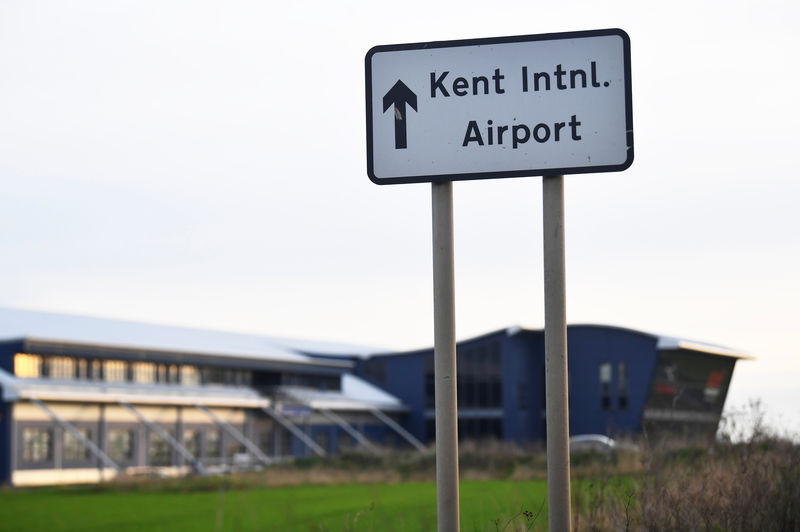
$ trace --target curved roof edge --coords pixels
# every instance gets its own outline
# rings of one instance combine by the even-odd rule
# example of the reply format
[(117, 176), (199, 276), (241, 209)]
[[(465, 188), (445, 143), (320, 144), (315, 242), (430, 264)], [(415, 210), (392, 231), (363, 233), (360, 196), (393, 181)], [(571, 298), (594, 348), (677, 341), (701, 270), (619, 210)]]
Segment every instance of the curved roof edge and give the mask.
[(665, 336), (659, 336), (657, 346), (658, 350), (668, 350), (679, 349), (695, 351), (716, 355), (736, 358), (746, 360), (755, 360), (754, 356), (727, 347), (684, 339)]
[[(746, 360), (754, 360), (755, 357), (745, 352), (724, 346), (678, 337), (661, 335), (623, 326), (587, 323), (568, 324), (568, 329), (579, 328), (594, 328), (616, 330), (646, 336), (656, 340), (656, 346), (658, 350), (681, 349), (694, 351)], [(504, 329), (508, 337), (524, 332), (543, 332), (543, 329), (529, 329), (516, 325)], [(474, 338), (486, 336), (485, 334)]]

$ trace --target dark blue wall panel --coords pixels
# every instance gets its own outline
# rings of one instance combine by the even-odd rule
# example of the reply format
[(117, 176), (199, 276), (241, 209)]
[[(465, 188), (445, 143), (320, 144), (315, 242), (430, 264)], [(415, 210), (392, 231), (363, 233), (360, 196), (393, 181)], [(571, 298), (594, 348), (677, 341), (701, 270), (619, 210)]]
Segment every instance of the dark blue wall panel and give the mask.
[[(404, 428), (420, 440), (425, 441), (425, 379), (426, 357), (432, 356), (432, 350), (427, 350), (393, 355), (380, 355), (373, 358), (369, 363), (374, 365), (368, 372), (363, 361), (358, 362), (356, 370), (358, 376), (381, 388), (401, 400), (411, 410), (404, 418)], [(375, 364), (381, 367), (380, 371), (375, 370)]]
[[(572, 435), (594, 433), (614, 436), (639, 431), (641, 416), (649, 385), (657, 359), (657, 339), (653, 336), (625, 329), (599, 326), (573, 326), (568, 328), (568, 350), (570, 389), (570, 431)], [(599, 374), (600, 366), (605, 363), (611, 365), (610, 404), (604, 409), (602, 402), (602, 392)], [(627, 383), (627, 404), (620, 403), (620, 363), (624, 363)]]
[(506, 335), (503, 355), (504, 439), (520, 443), (543, 438), (543, 422), (541, 417), (544, 407), (544, 377), (543, 333), (533, 331), (520, 331), (512, 335)]
[[(655, 336), (623, 328), (589, 325), (568, 326), (568, 356), (570, 392), (570, 431), (572, 435), (593, 433), (618, 435), (640, 431), (642, 412), (657, 359), (657, 340)], [(502, 354), (503, 439), (520, 443), (541, 440), (546, 438), (545, 409), (544, 334), (541, 330), (500, 330), (458, 344), (459, 353), (485, 343), (500, 342)], [(431, 350), (377, 356), (369, 361), (359, 361), (356, 373), (402, 400), (411, 410), (403, 421), (404, 426), (420, 439), (425, 439), (425, 385), (426, 357), (433, 356)], [(608, 405), (603, 405), (599, 373), (601, 364), (611, 364)], [(626, 391), (624, 403), (620, 397), (620, 364), (624, 364)], [(380, 371), (373, 365), (377, 359)]]
[[(6, 483), (10, 483), (11, 475), (11, 437), (13, 422), (11, 418), (13, 403), (2, 401), (3, 393), (2, 387), (0, 387), (0, 484)], [(1, 369), (13, 375), (14, 371), (14, 366), (13, 357), (15, 353), (23, 350), (22, 342), (15, 341), (0, 343), (0, 369)]]
[(18, 352), (23, 351), (23, 345), (22, 341), (11, 341), (9, 342), (4, 342), (0, 343), (0, 369), (12, 374), (14, 373), (14, 363), (13, 358), (15, 353)]
[[(13, 403), (0, 401), (0, 485), (10, 483), (11, 477), (11, 432), (12, 422), (11, 415)], [(2, 393), (2, 389), (0, 386), (0, 393)]]

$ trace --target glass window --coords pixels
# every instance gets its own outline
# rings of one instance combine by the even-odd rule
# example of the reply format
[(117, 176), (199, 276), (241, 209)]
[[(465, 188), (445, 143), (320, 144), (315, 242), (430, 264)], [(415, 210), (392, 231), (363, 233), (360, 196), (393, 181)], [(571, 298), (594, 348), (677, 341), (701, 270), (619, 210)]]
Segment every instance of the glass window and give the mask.
[(315, 443), (325, 451), (326, 453), (330, 451), (329, 447), (330, 443), (330, 433), (326, 430), (322, 430), (315, 433), (314, 438)]
[(226, 457), (233, 457), (238, 454), (244, 453), (245, 449), (243, 445), (238, 442), (234, 441), (228, 443), (226, 451)]
[(473, 418), (467, 418), (469, 419), (459, 420), (459, 428), (463, 427), (462, 436), (466, 436), (468, 440), (475, 435), (476, 431), (476, 425), (477, 420)]
[(180, 380), (182, 384), (186, 385), (195, 386), (200, 385), (200, 374), (196, 366), (183, 365), (180, 369)]
[[(75, 436), (71, 431), (65, 430), (64, 433), (64, 441), (63, 458), (67, 461), (87, 461), (90, 457), (89, 450), (80, 439)], [(89, 430), (85, 428), (78, 428), (77, 430), (84, 438), (89, 439)]]
[(52, 459), (52, 430), (47, 428), (29, 427), (23, 429), (23, 461), (30, 463), (37, 463), (46, 462)]
[(171, 448), (168, 442), (162, 438), (154, 431), (150, 431), (149, 438), (148, 452), (150, 465), (157, 466), (164, 466), (171, 465)]
[(529, 384), (526, 380), (518, 383), (518, 408), (521, 410), (528, 410), (531, 406), (531, 393)]
[(704, 401), (708, 403), (715, 403), (720, 396), (723, 387), (726, 374), (726, 371), (723, 370), (719, 371), (710, 371), (704, 390)]
[(111, 459), (118, 462), (130, 461), (133, 457), (133, 431), (129, 429), (110, 429), (108, 432), (108, 454)]
[(186, 449), (192, 456), (197, 457), (199, 456), (200, 444), (199, 446), (200, 434), (199, 430), (189, 429), (184, 429), (183, 434), (183, 444)]
[(80, 358), (76, 360), (76, 370), (75, 375), (76, 379), (81, 380), (88, 380), (90, 377), (89, 370), (89, 364), (87, 359)]
[(492, 435), (499, 440), (503, 438), (503, 425), (501, 419), (491, 419), (491, 428), (490, 430)]
[(490, 406), (489, 401), (489, 391), (490, 387), (489, 382), (482, 378), (477, 384), (477, 406), (481, 408), (486, 408)]
[(601, 405), (604, 410), (609, 410), (611, 407), (611, 393), (612, 367), (611, 363), (604, 363), (599, 366), (599, 377), (601, 389)]
[[(425, 423), (425, 427), (426, 441), (431, 442), (435, 441), (435, 433), (436, 435), (435, 426), (435, 419), (428, 419)], [(461, 426), (459, 423), (459, 431), (461, 431)]]
[(102, 380), (102, 360), (91, 360), (89, 364), (90, 370), (91, 380)]
[[(435, 408), (435, 378), (433, 373), (425, 373), (425, 404), (426, 408)], [(459, 389), (460, 392), (460, 386)]]
[(127, 379), (127, 365), (125, 362), (116, 360), (107, 360), (103, 362), (103, 368), (104, 380), (110, 382), (125, 382)]
[(101, 368), (102, 364), (101, 360), (80, 358), (75, 360), (75, 377), (79, 380), (101, 380)]
[(261, 432), (259, 440), (260, 448), (263, 452), (269, 456), (274, 455), (274, 433), (272, 429), (266, 429)]
[(491, 383), (491, 401), (490, 406), (495, 408), (502, 407), (502, 382), (498, 379), (493, 379)]
[(168, 375), (167, 382), (171, 384), (175, 384), (179, 383), (179, 367), (174, 364), (168, 367)]
[(47, 359), (47, 374), (51, 379), (72, 380), (75, 375), (75, 361), (69, 357), (51, 357)]
[(612, 377), (612, 367), (610, 363), (602, 363), (599, 368), (599, 374), (600, 382), (606, 384), (610, 384)]
[(221, 453), (220, 454), (221, 443), (220, 432), (217, 430), (208, 430), (205, 434), (205, 456), (209, 458), (219, 458)]
[[(220, 373), (210, 373), (209, 382), (235, 386), (248, 385), (251, 383), (251, 372), (243, 370), (227, 369), (223, 370), (213, 370)], [(318, 379), (312, 376), (297, 376), (297, 380), (291, 384), (302, 386), (306, 386), (318, 388), (322, 387)]]
[[(281, 430), (279, 438), (279, 443), (278, 456), (287, 456), (291, 455), (291, 435), (288, 430)], [(347, 438), (350, 443), (350, 449), (354, 444), (353, 439), (348, 436)]]
[(625, 362), (618, 362), (618, 369), (617, 377), (618, 381), (618, 405), (619, 409), (626, 409), (628, 401), (628, 388), (626, 366)]
[(42, 371), (42, 356), (23, 353), (16, 353), (14, 357), (14, 373), (17, 377), (28, 378), (40, 378)]
[(225, 373), (224, 369), (208, 367), (202, 369), (202, 380), (203, 384), (217, 384), (221, 385), (225, 383)]
[(722, 406), (735, 359), (723, 357), (703, 357), (691, 352), (673, 351), (661, 351), (645, 408), (650, 409), (671, 409), (718, 413)]
[(465, 391), (464, 400), (464, 406), (467, 408), (473, 408), (477, 406), (477, 384), (475, 379), (471, 376), (464, 376), (464, 387)]
[(132, 365), (132, 370), (133, 382), (140, 383), (155, 383), (155, 364), (148, 362), (134, 362)]

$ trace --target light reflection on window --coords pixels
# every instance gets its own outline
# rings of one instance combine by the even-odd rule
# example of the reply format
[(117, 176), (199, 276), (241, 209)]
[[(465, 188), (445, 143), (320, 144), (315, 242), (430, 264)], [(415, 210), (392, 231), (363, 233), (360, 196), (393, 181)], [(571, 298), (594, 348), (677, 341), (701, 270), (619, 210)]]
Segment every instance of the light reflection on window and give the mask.
[(153, 363), (145, 362), (134, 362), (132, 365), (132, 369), (133, 381), (137, 383), (155, 383), (155, 366)]
[(41, 376), (42, 361), (42, 357), (38, 355), (23, 353), (16, 353), (14, 357), (14, 373), (17, 377), (26, 378), (37, 378)]
[(123, 382), (127, 380), (127, 365), (124, 361), (109, 360), (103, 361), (104, 380), (110, 382)]

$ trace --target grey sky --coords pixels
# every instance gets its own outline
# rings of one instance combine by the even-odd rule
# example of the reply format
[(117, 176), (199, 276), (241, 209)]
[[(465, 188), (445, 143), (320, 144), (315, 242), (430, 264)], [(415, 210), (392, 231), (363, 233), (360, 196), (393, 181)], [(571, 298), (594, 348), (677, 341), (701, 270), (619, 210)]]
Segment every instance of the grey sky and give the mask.
[[(0, 10), (0, 305), (403, 348), (431, 345), (430, 194), (428, 185), (373, 186), (365, 172), (363, 57), (371, 45), (618, 27), (631, 35), (636, 160), (630, 170), (617, 174), (567, 177), (568, 320), (607, 323), (719, 343), (753, 353), (759, 360), (738, 365), (729, 405), (756, 397), (800, 428), (800, 398), (796, 303), (800, 298), (800, 187), (798, 173), (797, 2), (677, 2), (661, 5), (643, 2), (407, 2), (400, 9), (373, 2), (45, 2), (4, 0)], [(457, 329), (460, 338), (515, 324), (542, 326), (541, 205), (539, 178), (456, 183)]]

